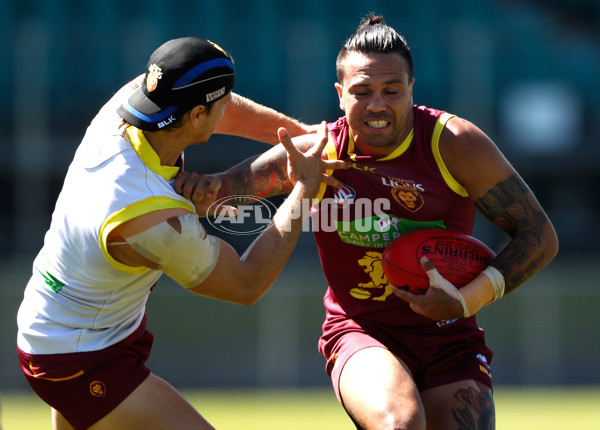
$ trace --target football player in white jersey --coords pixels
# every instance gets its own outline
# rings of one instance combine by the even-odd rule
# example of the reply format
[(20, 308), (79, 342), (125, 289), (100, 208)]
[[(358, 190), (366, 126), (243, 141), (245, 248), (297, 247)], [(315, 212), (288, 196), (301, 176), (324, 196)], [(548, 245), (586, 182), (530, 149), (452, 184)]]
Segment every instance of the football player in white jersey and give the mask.
[[(341, 183), (325, 174), (325, 170), (347, 167), (343, 162), (324, 161), (320, 155), (326, 143), (326, 126), (320, 144), (304, 154), (294, 147), (289, 135), (308, 131), (302, 124), (232, 93), (234, 69), (231, 57), (216, 44), (201, 38), (189, 37), (167, 41), (151, 55), (143, 81), (122, 88), (101, 110), (90, 125), (71, 163), (41, 250), (34, 262), (34, 267), (18, 315), (18, 350), (21, 367), (32, 389), (53, 408), (53, 429), (206, 429), (213, 428), (175, 389), (145, 366), (154, 337), (145, 327), (145, 304), (151, 290), (163, 272), (193, 293), (250, 306), (260, 298), (275, 280), (295, 246), (308, 208), (301, 201), (315, 196), (322, 183), (338, 187)], [(197, 217), (207, 209), (175, 193), (172, 184), (181, 167), (182, 153), (188, 146), (206, 143), (214, 131), (283, 144), (288, 152), (288, 174), (295, 187), (274, 215), (270, 226), (261, 233), (241, 257), (227, 242), (207, 234)], [(217, 192), (220, 184), (207, 178), (209, 190)]]

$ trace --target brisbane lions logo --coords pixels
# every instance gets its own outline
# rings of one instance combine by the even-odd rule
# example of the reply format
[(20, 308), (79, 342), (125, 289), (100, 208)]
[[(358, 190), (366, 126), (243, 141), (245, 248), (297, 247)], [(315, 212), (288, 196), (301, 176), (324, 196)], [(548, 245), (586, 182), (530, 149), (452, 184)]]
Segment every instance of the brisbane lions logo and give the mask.
[(91, 382), (89, 386), (90, 394), (96, 397), (104, 397), (106, 394), (106, 389), (105, 385), (102, 381), (98, 381), (96, 380)]
[[(368, 276), (370, 277), (370, 281), (366, 283), (359, 283), (357, 288), (353, 288), (349, 293), (355, 298), (364, 300), (371, 299), (375, 301), (385, 301), (388, 296), (392, 294), (392, 291), (388, 281), (383, 271), (382, 262), (382, 253), (372, 251), (368, 251), (358, 262)], [(374, 297), (371, 296), (378, 291), (380, 293)]]
[(419, 191), (413, 187), (404, 184), (400, 184), (393, 187), (391, 191), (392, 195), (396, 201), (406, 209), (413, 213), (421, 209), (424, 203), (424, 199)]

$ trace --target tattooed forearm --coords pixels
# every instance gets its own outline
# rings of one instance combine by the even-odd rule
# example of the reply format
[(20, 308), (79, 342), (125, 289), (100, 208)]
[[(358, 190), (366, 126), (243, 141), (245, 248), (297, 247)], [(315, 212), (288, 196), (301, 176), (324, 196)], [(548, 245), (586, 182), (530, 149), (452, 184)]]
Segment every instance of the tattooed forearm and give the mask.
[[(294, 188), (287, 175), (287, 154), (281, 143), (260, 155), (249, 159), (235, 166), (224, 173), (216, 175), (221, 179), (222, 183), (218, 198), (235, 195), (240, 196), (249, 195), (262, 198), (289, 193)], [(293, 141), (299, 150), (304, 152), (313, 146), (315, 142), (310, 138)]]
[(514, 175), (500, 182), (475, 203), (481, 211), (491, 222), (510, 236), (511, 240), (507, 245), (498, 255), (492, 264), (504, 275), (506, 284), (505, 294), (512, 291), (522, 284), (550, 261), (556, 253), (556, 236), (547, 216), (532, 192), (518, 175)]
[(247, 160), (235, 166), (224, 173), (216, 175), (221, 179), (222, 183), (219, 193), (219, 197), (238, 195), (239, 196), (249, 195), (257, 197), (268, 197), (288, 193), (292, 187), (287, 175), (287, 160), (285, 151), (279, 147), (275, 147), (261, 155)]

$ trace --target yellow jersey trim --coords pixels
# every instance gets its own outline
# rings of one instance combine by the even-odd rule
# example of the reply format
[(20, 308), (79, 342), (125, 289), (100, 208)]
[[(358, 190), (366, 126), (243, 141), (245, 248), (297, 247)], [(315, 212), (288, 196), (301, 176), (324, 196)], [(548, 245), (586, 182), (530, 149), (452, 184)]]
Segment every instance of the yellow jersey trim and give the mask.
[[(395, 158), (407, 151), (411, 144), (413, 140), (414, 136), (414, 129), (412, 129), (410, 133), (400, 145), (389, 154), (385, 157), (373, 160), (377, 162), (383, 161), (387, 161)], [(348, 154), (352, 161), (356, 161), (355, 144), (351, 135), (349, 139)]]
[[(328, 132), (328, 141), (325, 148), (327, 153), (328, 160), (336, 160), (338, 159), (334, 141), (332, 135)], [(327, 185), (322, 182), (320, 186), (319, 190), (315, 198), (317, 203), (322, 200), (326, 190)], [(330, 175), (334, 172), (331, 168), (325, 171), (325, 174)]]
[(378, 161), (387, 161), (395, 158), (407, 151), (411, 144), (414, 137), (414, 129), (412, 129), (408, 136), (405, 139), (401, 145), (396, 148), (393, 152), (386, 156), (382, 158), (375, 160)]
[(439, 148), (439, 140), (442, 132), (448, 120), (455, 116), (455, 115), (445, 112), (439, 117), (435, 126), (431, 142), (433, 154), (439, 169), (447, 185), (456, 193), (463, 197), (468, 197), (468, 192), (450, 173), (442, 158)]
[(124, 208), (109, 216), (100, 229), (99, 244), (103, 253), (110, 264), (119, 270), (134, 274), (141, 273), (149, 269), (143, 266), (137, 267), (130, 266), (123, 264), (116, 260), (109, 254), (107, 246), (107, 238), (111, 231), (118, 226), (132, 219), (150, 212), (164, 209), (181, 208), (188, 210), (195, 213), (195, 209), (191, 204), (165, 196), (160, 196), (156, 197), (151, 197), (134, 203)]
[(352, 161), (356, 161), (355, 144), (355, 143), (351, 135), (350, 134), (350, 130), (348, 129), (349, 138), (349, 142), (348, 149), (347, 153)]
[(161, 165), (159, 157), (147, 140), (140, 129), (131, 126), (127, 128), (127, 133), (129, 140), (137, 154), (148, 167), (154, 172), (158, 174), (168, 181), (175, 178), (179, 171), (179, 167)]

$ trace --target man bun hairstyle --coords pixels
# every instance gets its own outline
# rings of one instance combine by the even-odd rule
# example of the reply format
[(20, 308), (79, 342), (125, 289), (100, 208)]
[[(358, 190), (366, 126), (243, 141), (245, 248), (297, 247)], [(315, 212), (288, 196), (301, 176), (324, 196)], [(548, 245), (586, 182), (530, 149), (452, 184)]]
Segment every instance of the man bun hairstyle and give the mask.
[(399, 54), (406, 60), (409, 70), (409, 79), (413, 78), (413, 61), (410, 49), (404, 37), (391, 27), (384, 23), (384, 17), (371, 13), (361, 20), (355, 33), (347, 39), (344, 45), (338, 55), (336, 63), (336, 69), (338, 80), (341, 83), (343, 79), (343, 63), (345, 59), (350, 52), (356, 52), (366, 54)]

